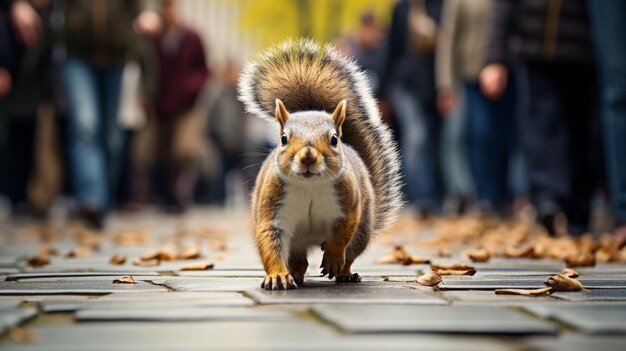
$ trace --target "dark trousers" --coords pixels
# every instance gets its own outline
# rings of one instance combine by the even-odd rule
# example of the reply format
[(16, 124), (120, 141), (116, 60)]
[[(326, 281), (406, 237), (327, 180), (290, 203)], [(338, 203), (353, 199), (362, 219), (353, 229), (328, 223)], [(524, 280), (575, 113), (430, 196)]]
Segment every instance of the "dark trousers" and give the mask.
[(626, 225), (626, 38), (626, 3), (622, 0), (603, 0), (601, 1), (589, 1), (590, 15), (596, 48), (600, 76), (601, 108), (606, 166), (614, 217), (617, 225)]
[(468, 140), (470, 165), (475, 184), (477, 196), (480, 205), (485, 209), (496, 210), (507, 204), (511, 194), (509, 190), (509, 167), (515, 144), (516, 105), (514, 81), (511, 81), (501, 98), (496, 101), (491, 100), (483, 95), (478, 84), (474, 82), (464, 82), (464, 88), (468, 120)]
[(590, 203), (596, 180), (596, 163), (598, 150), (594, 138), (596, 130), (595, 105), (595, 71), (592, 65), (578, 64), (529, 62), (525, 66), (527, 82), (527, 105), (520, 121), (520, 133), (522, 149), (526, 163), (529, 197), (541, 216), (563, 211), (567, 217), (572, 233), (576, 234), (587, 229), (589, 219)]

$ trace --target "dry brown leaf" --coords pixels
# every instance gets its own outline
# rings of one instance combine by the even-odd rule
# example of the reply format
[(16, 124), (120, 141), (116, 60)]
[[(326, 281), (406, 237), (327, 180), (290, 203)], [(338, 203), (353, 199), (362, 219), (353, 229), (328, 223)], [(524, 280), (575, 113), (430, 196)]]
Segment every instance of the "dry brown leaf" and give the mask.
[(606, 248), (599, 248), (595, 253), (595, 257), (597, 262), (605, 263), (610, 262), (614, 260), (618, 257), (618, 251), (611, 251), (610, 249)]
[(125, 232), (121, 232), (114, 235), (112, 239), (114, 243), (118, 245), (127, 246), (135, 246), (145, 244), (149, 242), (149, 237), (147, 233), (136, 231), (127, 231)]
[(82, 227), (77, 227), (74, 233), (74, 236), (77, 242), (82, 246), (91, 247), (89, 248), (95, 249), (99, 248), (101, 240), (101, 236), (99, 232)]
[(113, 284), (137, 284), (137, 283), (132, 276), (128, 275), (130, 276), (124, 276), (121, 278), (113, 280)]
[(596, 259), (594, 255), (589, 253), (577, 253), (579, 254), (574, 254), (567, 257), (565, 261), (568, 267), (586, 267), (595, 266), (596, 262)]
[(55, 256), (59, 254), (58, 250), (54, 247), (46, 243), (42, 243), (39, 247), (38, 252), (38, 256)]
[(38, 255), (27, 260), (27, 265), (28, 265), (32, 267), (39, 267), (44, 266), (50, 264), (51, 261), (49, 256), (45, 255)]
[(20, 343), (38, 343), (41, 339), (40, 334), (30, 329), (25, 328), (21, 327), (13, 327), (9, 329), (9, 337), (13, 342)]
[(484, 249), (477, 249), (479, 250), (475, 250), (467, 252), (466, 253), (467, 257), (468, 257), (474, 262), (485, 262), (489, 261), (491, 257), (491, 253), (488, 250)]
[(406, 265), (415, 264), (429, 264), (431, 260), (410, 254), (401, 246), (396, 246), (393, 251), (377, 260), (376, 263), (385, 264), (393, 264), (398, 263)]
[(426, 286), (434, 286), (442, 282), (442, 280), (441, 276), (437, 273), (433, 271), (430, 271), (417, 278), (419, 279), (415, 280), (418, 284)]
[(577, 291), (584, 290), (583, 286), (577, 279), (571, 278), (561, 274), (553, 275), (544, 283), (548, 286), (554, 288), (554, 291)]
[(575, 278), (579, 277), (579, 273), (574, 270), (570, 268), (566, 268), (562, 270), (561, 274), (567, 277), (571, 278)]
[(444, 270), (468, 270), (475, 269), (474, 267), (468, 264), (462, 263), (453, 263), (449, 264), (431, 264), (431, 268), (433, 271)]
[(521, 247), (507, 246), (504, 252), (504, 256), (508, 258), (519, 258), (529, 256), (532, 250), (533, 252), (533, 247), (529, 246)]
[(214, 268), (214, 264), (209, 262), (199, 262), (197, 263), (192, 263), (184, 265), (179, 269), (182, 271), (191, 271), (206, 270)]
[(126, 257), (118, 255), (114, 255), (110, 258), (109, 262), (112, 264), (118, 265), (122, 265), (126, 263)]
[(177, 256), (175, 252), (169, 248), (162, 248), (160, 249), (154, 249), (147, 252), (142, 255), (141, 255), (140, 259), (143, 260), (149, 260), (153, 259), (169, 261), (174, 260), (178, 257)]
[(91, 256), (93, 250), (89, 247), (83, 246), (81, 247), (75, 248), (71, 250), (64, 255), (64, 257), (68, 258), (81, 257), (87, 257)]
[(532, 289), (499, 289), (495, 290), (495, 295), (518, 295), (537, 296), (541, 296), (550, 294), (554, 289), (551, 287), (544, 287), (546, 288)]
[(180, 252), (178, 256), (179, 259), (195, 259), (199, 257), (200, 257), (200, 251), (198, 247), (193, 246), (185, 249)]
[(158, 259), (154, 258), (145, 260), (140, 258), (139, 258), (134, 261), (133, 262), (134, 265), (139, 266), (149, 267), (150, 266), (157, 266), (161, 263), (160, 262)]

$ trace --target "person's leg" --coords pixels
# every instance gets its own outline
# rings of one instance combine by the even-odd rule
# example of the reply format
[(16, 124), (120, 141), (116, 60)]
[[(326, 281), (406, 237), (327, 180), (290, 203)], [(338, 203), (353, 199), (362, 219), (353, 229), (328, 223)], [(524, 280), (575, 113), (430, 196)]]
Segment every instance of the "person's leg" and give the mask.
[(571, 187), (563, 200), (563, 206), (568, 219), (570, 233), (576, 235), (584, 234), (588, 228), (592, 195), (597, 184), (598, 167), (594, 167), (595, 161), (600, 158), (599, 149), (594, 143), (598, 141), (595, 135), (597, 131), (596, 106), (597, 99), (595, 95), (596, 77), (595, 70), (592, 65), (568, 65), (562, 67), (560, 74), (560, 89), (562, 97), (563, 110), (570, 133), (568, 151), (568, 157), (570, 164)]
[(69, 166), (76, 196), (79, 206), (97, 211), (104, 211), (108, 202), (108, 190), (104, 155), (101, 145), (98, 131), (101, 126), (100, 115), (100, 102), (98, 98), (95, 73), (87, 63), (79, 59), (69, 58), (64, 62), (62, 70), (64, 87), (67, 98), (68, 108), (68, 136)]
[(603, 139), (607, 173), (610, 187), (612, 207), (616, 222), (626, 239), (626, 40), (626, 2), (619, 0), (604, 0), (602, 1), (589, 1), (591, 24), (596, 46), (600, 79), (601, 100), (600, 98), (603, 127)]
[(32, 173), (34, 157), (35, 116), (26, 117), (25, 115), (13, 118), (8, 116), (8, 143), (10, 171), (9, 174), (9, 185), (8, 192), (14, 213), (20, 213), (27, 210), (27, 189), (28, 181)]
[(107, 181), (111, 202), (107, 204), (107, 208), (112, 208), (120, 178), (120, 171), (122, 164), (122, 155), (124, 140), (124, 134), (118, 122), (118, 116), (123, 68), (109, 68), (98, 71), (99, 91), (102, 120), (103, 125), (102, 128), (103, 144), (105, 148), (107, 164)]
[(562, 210), (561, 206), (562, 200), (571, 188), (568, 154), (569, 154), (569, 133), (563, 115), (559, 87), (555, 84), (552, 72), (555, 66), (535, 63), (527, 63), (524, 68), (527, 81), (527, 106), (524, 114), (520, 119), (520, 141), (526, 167), (530, 200), (536, 208), (543, 223), (549, 231), (553, 231), (552, 222), (555, 215)]

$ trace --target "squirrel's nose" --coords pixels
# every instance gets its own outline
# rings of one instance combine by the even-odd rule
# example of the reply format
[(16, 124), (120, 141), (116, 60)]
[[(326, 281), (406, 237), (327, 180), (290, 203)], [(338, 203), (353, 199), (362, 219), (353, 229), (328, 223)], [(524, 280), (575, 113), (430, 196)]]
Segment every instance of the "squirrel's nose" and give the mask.
[(310, 150), (312, 149), (307, 149), (307, 150), (301, 158), (300, 160), (302, 164), (309, 166), (315, 164), (317, 161), (317, 156)]

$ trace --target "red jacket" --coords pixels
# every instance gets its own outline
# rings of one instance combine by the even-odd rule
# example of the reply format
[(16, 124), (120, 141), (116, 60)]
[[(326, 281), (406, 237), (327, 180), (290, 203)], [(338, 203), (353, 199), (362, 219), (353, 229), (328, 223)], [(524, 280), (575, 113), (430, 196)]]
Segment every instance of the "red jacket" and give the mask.
[(198, 95), (210, 74), (206, 62), (202, 40), (196, 32), (183, 27), (180, 40), (173, 50), (165, 47), (163, 36), (154, 41), (158, 65), (159, 80), (156, 101), (156, 111), (158, 116), (170, 116), (180, 114), (193, 106)]

